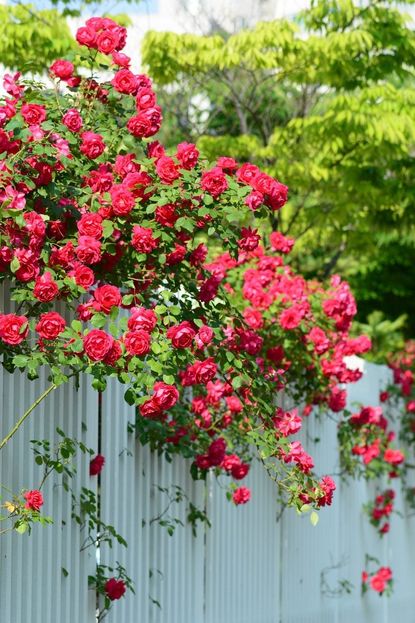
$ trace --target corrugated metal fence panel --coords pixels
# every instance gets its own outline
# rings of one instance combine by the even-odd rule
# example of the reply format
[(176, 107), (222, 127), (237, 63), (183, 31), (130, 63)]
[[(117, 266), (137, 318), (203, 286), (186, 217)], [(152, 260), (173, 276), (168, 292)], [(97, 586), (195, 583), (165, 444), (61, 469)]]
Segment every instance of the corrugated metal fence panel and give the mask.
[[(188, 463), (176, 456), (171, 463), (139, 445), (134, 434), (127, 431), (128, 422), (134, 422), (134, 409), (123, 403), (122, 396), (125, 389), (115, 381), (110, 383), (103, 397), (102, 432), (102, 451), (106, 458), (106, 464), (102, 474), (101, 487), (102, 519), (113, 525), (128, 542), (128, 549), (117, 547), (116, 551), (103, 546), (100, 561), (111, 566), (117, 560), (125, 566), (135, 585), (136, 595), (130, 595), (115, 605), (107, 620), (114, 623), (132, 623), (138, 620), (142, 623), (197, 623), (203, 620), (204, 527), (199, 527), (196, 538), (186, 522), (188, 504), (186, 500), (174, 503), (163, 513), (169, 505), (168, 496), (174, 494), (176, 486), (180, 487), (194, 505), (204, 508), (204, 485), (193, 481), (190, 476)], [(180, 520), (184, 525), (178, 525), (170, 537), (166, 528), (159, 525), (157, 518), (163, 514), (162, 520)]]
[[(35, 623), (67, 623), (93, 621), (94, 613), (93, 595), (88, 590), (87, 575), (95, 570), (95, 554), (90, 550), (80, 553), (81, 541), (80, 531), (71, 518), (71, 498), (63, 489), (61, 476), (53, 475), (46, 481), (42, 490), (45, 501), (42, 514), (53, 517), (54, 524), (50, 526), (34, 525), (31, 536), (10, 532), (0, 537), (1, 570), (0, 597), (0, 619), (2, 623), (22, 623), (28, 621)], [(42, 468), (36, 465), (30, 447), (30, 439), (49, 439), (52, 445), (57, 441), (56, 426), (60, 427), (68, 436), (82, 440), (89, 446), (95, 437), (93, 416), (96, 411), (96, 395), (92, 394), (86, 380), (77, 392), (72, 383), (54, 390), (35, 410), (0, 454), (0, 482), (14, 492), (19, 492), (22, 488), (31, 489), (38, 487), (42, 478)], [(44, 373), (34, 382), (27, 382), (21, 374), (0, 373), (2, 398), (1, 436), (4, 437), (16, 421), (44, 390), (49, 384)], [(81, 480), (87, 481), (88, 458), (82, 454), (77, 461), (77, 467), (80, 478), (75, 478), (72, 485), (75, 494), (79, 496)], [(88, 414), (88, 431), (82, 429), (82, 414)], [(7, 491), (3, 490), (3, 501), (8, 499)], [(62, 569), (68, 572), (67, 577)]]
[[(413, 594), (411, 590), (415, 569), (413, 558), (415, 531), (414, 518), (393, 516), (391, 533), (381, 540), (362, 510), (362, 505), (372, 500), (376, 493), (376, 485), (372, 482), (358, 481), (344, 482), (339, 475), (339, 470), (335, 423), (323, 415), (321, 421), (311, 418), (303, 432), (303, 442), (315, 460), (317, 472), (322, 475), (326, 473), (336, 475), (338, 488), (331, 508), (321, 510), (319, 523), (314, 529), (305, 517), (299, 521), (289, 512), (283, 515), (282, 536), (283, 545), (281, 567), (284, 577), (281, 589), (282, 623), (392, 623), (398, 612), (406, 618), (413, 608)], [(390, 374), (386, 367), (365, 364), (364, 377), (348, 389), (349, 409), (358, 410), (359, 403), (374, 406), (379, 405), (379, 393), (387, 384)], [(360, 583), (361, 573), (365, 566), (365, 553), (379, 559), (379, 565), (391, 565), (397, 578), (393, 597), (389, 600), (369, 591), (363, 598), (360, 594)], [(343, 581), (351, 582), (355, 587), (350, 595), (341, 590)], [(403, 510), (403, 503), (399, 491), (395, 508)], [(316, 438), (325, 439), (323, 444), (312, 442)]]
[[(277, 523), (278, 506), (273, 483), (257, 463), (244, 483), (252, 489), (252, 502), (238, 508), (227, 501), (224, 490), (215, 480), (197, 484), (191, 480), (187, 463), (178, 457), (170, 464), (139, 445), (126, 426), (134, 421), (134, 410), (123, 401), (124, 387), (112, 380), (102, 398), (102, 421), (99, 435), (97, 397), (86, 378), (77, 393), (71, 383), (53, 392), (25, 423), (11, 443), (0, 452), (0, 481), (14, 491), (37, 487), (42, 475), (29, 448), (31, 438), (55, 440), (57, 425), (69, 436), (76, 437), (106, 456), (106, 464), (101, 476), (101, 516), (127, 540), (129, 548), (102, 546), (100, 553), (102, 564), (123, 563), (135, 584), (136, 593), (115, 603), (107, 623), (309, 623), (391, 623), (396, 616), (412, 617), (413, 597), (415, 518), (393, 516), (391, 533), (381, 541), (360, 508), (375, 494), (375, 484), (363, 482), (342, 483), (339, 475), (335, 422), (328, 415), (309, 419), (304, 427), (303, 442), (314, 457), (318, 474), (337, 474), (338, 488), (332, 508), (322, 509), (318, 525), (313, 528), (306, 517), (299, 519), (288, 509)], [(94, 547), (79, 552), (84, 538), (71, 518), (71, 503), (58, 478), (46, 482), (44, 513), (54, 518), (54, 526), (35, 526), (31, 537), (14, 533), (1, 536), (0, 623), (91, 623), (95, 621), (94, 594), (87, 590), (87, 576), (96, 568)], [(0, 374), (2, 398), (1, 436), (8, 432), (15, 421), (46, 387), (45, 375), (35, 382), (26, 381), (23, 375)], [(178, 526), (171, 537), (156, 519), (166, 509), (168, 498), (176, 484), (201, 509), (206, 504), (213, 528), (200, 527), (196, 538), (188, 525)], [(392, 564), (396, 579), (394, 596), (389, 601), (371, 593), (361, 598), (359, 588), (365, 552), (378, 557), (381, 564)], [(367, 364), (364, 378), (349, 390), (349, 401), (375, 405), (389, 375), (387, 369)], [(78, 477), (74, 483), (78, 496), (81, 483), (94, 490), (98, 479), (88, 477), (88, 456), (79, 456)], [(179, 519), (186, 525), (187, 503), (183, 501), (172, 505), (162, 518)], [(354, 584), (353, 594), (336, 594), (344, 579)], [(404, 508), (399, 493), (395, 508)]]
[[(34, 525), (31, 535), (9, 532), (0, 536), (0, 623), (54, 623), (93, 622), (95, 614), (94, 596), (88, 589), (88, 574), (94, 573), (96, 555), (90, 550), (80, 553), (81, 537), (79, 529), (71, 519), (71, 498), (62, 488), (62, 478), (57, 474), (47, 479), (42, 490), (45, 501), (41, 514), (53, 517), (53, 525), (46, 526)], [(97, 436), (97, 394), (91, 390), (89, 379), (83, 378), (78, 392), (72, 381), (56, 389), (36, 408), (11, 440), (0, 452), (0, 483), (15, 493), (19, 493), (22, 489), (33, 489), (39, 486), (43, 475), (42, 468), (36, 465), (30, 443), (32, 439), (49, 440), (52, 448), (58, 439), (55, 428), (59, 426), (69, 437), (84, 441), (88, 447), (94, 444)], [(5, 437), (16, 422), (50, 384), (44, 369), (38, 379), (30, 382), (19, 371), (12, 375), (0, 369), (0, 388), (2, 399), (0, 426), (1, 438)], [(83, 483), (88, 482), (89, 458), (80, 451), (75, 460), (78, 476), (71, 483), (74, 494), (78, 497)], [(0, 310), (6, 314), (14, 309), (6, 285), (0, 292)], [(4, 488), (1, 492), (3, 502), (8, 499), (8, 492)]]
[[(349, 580), (354, 586), (353, 592), (349, 595), (343, 595), (339, 603), (339, 623), (348, 623), (352, 620), (370, 623), (384, 623), (388, 622), (387, 613), (387, 598), (381, 598), (372, 591), (368, 591), (366, 595), (361, 598), (360, 591), (360, 584), (361, 574), (365, 566), (365, 557), (366, 553), (379, 559), (381, 566), (390, 563), (387, 552), (387, 542), (390, 537), (386, 536), (381, 540), (374, 527), (370, 525), (369, 519), (362, 509), (363, 505), (373, 500), (376, 493), (376, 483), (369, 481), (360, 480), (345, 482), (338, 478), (339, 488), (337, 497), (340, 508), (340, 533), (339, 538), (340, 556), (345, 563), (341, 570), (341, 577)], [(386, 386), (389, 376), (387, 368), (364, 362), (363, 375), (360, 381), (348, 388), (348, 408), (353, 412), (358, 411), (361, 405), (375, 406), (379, 405), (379, 392)], [(391, 539), (397, 538), (397, 533), (392, 532)], [(379, 486), (384, 489), (385, 482)], [(376, 570), (376, 566), (371, 570)]]
[[(339, 532), (338, 528), (339, 502), (337, 496), (330, 510), (323, 509), (320, 513), (319, 523), (313, 528), (308, 515), (297, 517), (292, 509), (287, 509), (282, 516), (282, 550), (280, 567), (283, 577), (281, 588), (281, 605), (282, 611), (281, 620), (285, 623), (336, 623), (336, 601), (327, 597), (328, 586), (337, 585), (337, 565), (339, 558)], [(304, 422), (302, 433), (300, 438), (304, 446), (313, 457), (315, 464), (315, 471), (321, 476), (338, 472), (337, 427), (335, 422), (324, 415), (318, 417), (312, 416)]]
[(280, 547), (280, 528), (277, 522), (277, 506), (274, 485), (259, 463), (255, 462), (243, 484), (251, 488), (252, 500), (246, 505), (236, 507), (226, 499), (225, 491), (215, 480), (210, 483), (208, 510), (212, 525), (206, 536), (206, 614), (205, 623), (277, 623), (279, 619), (279, 587), (282, 570), (279, 563)]

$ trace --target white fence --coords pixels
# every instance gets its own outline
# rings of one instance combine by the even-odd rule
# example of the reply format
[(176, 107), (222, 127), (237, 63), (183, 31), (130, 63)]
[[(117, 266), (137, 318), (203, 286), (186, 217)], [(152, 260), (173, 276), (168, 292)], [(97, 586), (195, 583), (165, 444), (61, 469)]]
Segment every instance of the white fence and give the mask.
[[(273, 485), (259, 465), (254, 465), (245, 483), (252, 488), (252, 502), (236, 508), (226, 500), (224, 491), (213, 481), (206, 485), (191, 480), (187, 463), (176, 458), (171, 465), (138, 444), (126, 424), (134, 419), (134, 410), (123, 402), (123, 388), (114, 381), (103, 395), (101, 434), (98, 428), (98, 396), (85, 381), (77, 392), (70, 384), (53, 392), (25, 423), (10, 443), (0, 453), (0, 482), (14, 491), (38, 486), (42, 474), (30, 450), (30, 439), (56, 439), (56, 426), (105, 455), (106, 464), (101, 476), (101, 517), (127, 540), (129, 548), (103, 546), (100, 553), (101, 563), (111, 565), (117, 561), (126, 567), (135, 584), (135, 596), (131, 593), (115, 604), (105, 622), (117, 623), (388, 623), (399, 615), (412, 622), (415, 600), (413, 591), (415, 538), (415, 519), (393, 515), (390, 534), (381, 541), (360, 508), (374, 493), (374, 485), (356, 481), (347, 486), (339, 480), (333, 507), (321, 511), (319, 524), (313, 528), (306, 517), (300, 518), (289, 509), (280, 518)], [(87, 576), (94, 573), (96, 553), (92, 546), (81, 551), (85, 536), (71, 517), (71, 501), (59, 478), (46, 481), (44, 514), (54, 517), (53, 526), (35, 526), (30, 536), (10, 533), (0, 536), (0, 623), (95, 623), (95, 593), (88, 590)], [(2, 438), (46, 385), (45, 377), (31, 383), (22, 376), (3, 373), (0, 378), (3, 404), (0, 426)], [(339, 472), (335, 422), (326, 417), (318, 421), (312, 415), (303, 434), (320, 474)], [(171, 537), (154, 518), (164, 511), (169, 489), (178, 484), (194, 504), (206, 510), (213, 526), (209, 529), (200, 524), (195, 537), (186, 521), (186, 501), (172, 505), (171, 516), (182, 520)], [(390, 600), (372, 594), (360, 597), (360, 577), (366, 553), (379, 557), (381, 564), (391, 564), (396, 578), (394, 595)], [(386, 384), (388, 369), (367, 364), (363, 379), (350, 391), (350, 400), (376, 406), (380, 388)], [(74, 481), (75, 495), (79, 495), (82, 484), (93, 490), (97, 479), (88, 477), (88, 458), (81, 452)], [(355, 585), (351, 594), (337, 593), (343, 579)], [(395, 506), (403, 511), (405, 506), (399, 495)]]

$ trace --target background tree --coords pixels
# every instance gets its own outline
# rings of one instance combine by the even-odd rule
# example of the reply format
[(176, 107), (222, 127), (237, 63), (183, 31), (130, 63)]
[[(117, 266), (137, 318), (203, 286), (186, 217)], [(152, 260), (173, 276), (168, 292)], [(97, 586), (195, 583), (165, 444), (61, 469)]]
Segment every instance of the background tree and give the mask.
[[(52, 61), (76, 50), (75, 40), (70, 31), (68, 19), (78, 17), (89, 10), (92, 4), (94, 8), (101, 6), (100, 13), (105, 13), (105, 0), (48, 0), (49, 8), (44, 8), (45, 2), (25, 3), (18, 0), (10, 4), (0, 5), (0, 63), (8, 69), (23, 72), (44, 73), (50, 65)], [(117, 21), (125, 25), (129, 23), (128, 17), (117, 15)], [(117, 2), (111, 4), (110, 9), (112, 16), (117, 6)], [(137, 3), (141, 0), (125, 0), (130, 3)]]
[(413, 86), (415, 59), (415, 35), (410, 26), (409, 18), (393, 0), (376, 0), (360, 3), (349, 0), (315, 0), (297, 19), (259, 23), (252, 29), (231, 35), (221, 32), (204, 36), (149, 32), (144, 40), (143, 59), (158, 87), (161, 97), (175, 103), (165, 125), (164, 140), (196, 140), (212, 159), (225, 151), (242, 161), (253, 158), (289, 184), (290, 206), (279, 218), (278, 227), (285, 234), (293, 235), (298, 239), (293, 258), (308, 274), (323, 277), (338, 271), (351, 281), (360, 304), (361, 318), (374, 309), (382, 309), (390, 319), (403, 312), (413, 317), (412, 285), (414, 281), (414, 185), (415, 91)]

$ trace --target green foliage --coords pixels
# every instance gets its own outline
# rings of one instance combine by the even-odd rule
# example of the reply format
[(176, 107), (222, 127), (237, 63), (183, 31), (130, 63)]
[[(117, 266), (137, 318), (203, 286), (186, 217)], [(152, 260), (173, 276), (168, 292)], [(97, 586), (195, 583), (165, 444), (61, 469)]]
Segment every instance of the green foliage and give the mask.
[[(17, 70), (23, 73), (44, 73), (52, 62), (58, 58), (76, 53), (77, 45), (71, 33), (67, 18), (79, 16), (89, 4), (97, 4), (97, 0), (50, 0), (53, 8), (47, 9), (37, 8), (36, 4), (19, 2), (12, 5), (0, 5), (0, 56), (2, 65), (11, 70)], [(126, 26), (130, 24), (129, 18), (125, 15), (112, 16), (121, 25)], [(139, 0), (126, 0), (132, 3), (141, 1)], [(116, 4), (110, 7), (115, 9)]]
[(56, 59), (74, 49), (74, 41), (65, 17), (56, 9), (40, 10), (29, 4), (19, 4), (14, 6), (0, 5), (0, 56), (3, 65), (11, 69), (15, 69), (24, 72), (41, 72)]
[(355, 330), (368, 336), (372, 342), (372, 349), (366, 354), (366, 358), (376, 363), (381, 363), (385, 362), (390, 354), (402, 350), (404, 343), (404, 336), (403, 332), (407, 321), (407, 315), (402, 315), (393, 321), (388, 320), (382, 312), (378, 311), (373, 311), (368, 317), (366, 323), (354, 323)]
[(310, 7), (294, 21), (282, 20), (260, 23), (253, 28), (230, 36), (222, 33), (207, 36), (153, 32), (148, 33), (143, 43), (143, 60), (159, 86), (160, 97), (179, 97), (175, 111), (167, 116), (163, 138), (168, 142), (173, 132), (176, 139), (196, 140), (212, 160), (225, 152), (241, 161), (253, 159), (290, 186), (290, 203), (271, 225), (297, 238), (292, 260), (309, 276), (326, 277), (335, 271), (348, 278), (357, 295), (361, 320), (378, 307), (391, 319), (405, 312), (409, 316), (408, 332), (412, 335), (414, 263), (414, 197), (415, 91), (414, 86), (415, 34), (400, 2), (381, 0), (362, 4), (351, 0), (313, 0)]

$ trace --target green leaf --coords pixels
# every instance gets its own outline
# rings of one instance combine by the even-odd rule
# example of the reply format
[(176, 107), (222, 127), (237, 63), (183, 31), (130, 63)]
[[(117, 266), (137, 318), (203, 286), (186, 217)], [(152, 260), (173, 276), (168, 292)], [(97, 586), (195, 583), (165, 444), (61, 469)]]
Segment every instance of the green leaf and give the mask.
[(19, 354), (20, 355), (15, 355), (13, 358), (13, 362), (16, 367), (22, 368), (26, 367), (28, 362), (29, 358), (28, 356)]
[(310, 521), (312, 525), (312, 526), (316, 526), (319, 521), (319, 515), (316, 511), (312, 511), (310, 515)]
[(14, 257), (10, 264), (10, 268), (11, 272), (15, 273), (19, 270), (20, 266), (20, 260), (19, 262), (18, 258)]
[(82, 325), (81, 321), (77, 320), (73, 320), (71, 323), (71, 326), (73, 330), (77, 333), (80, 333), (82, 330)]

